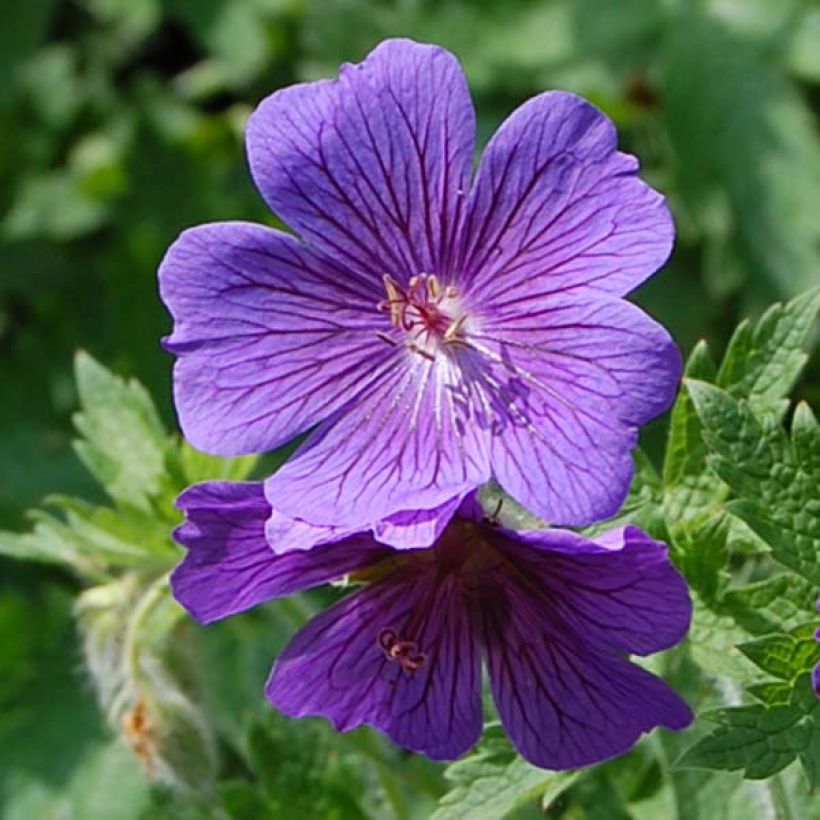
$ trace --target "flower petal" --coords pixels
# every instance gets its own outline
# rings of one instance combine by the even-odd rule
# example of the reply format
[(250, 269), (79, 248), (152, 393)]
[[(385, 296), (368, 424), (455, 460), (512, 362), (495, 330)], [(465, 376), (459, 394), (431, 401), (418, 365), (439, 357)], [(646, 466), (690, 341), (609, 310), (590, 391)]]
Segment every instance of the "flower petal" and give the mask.
[(381, 292), (341, 270), (335, 264), (300, 245), (293, 237), (259, 226), (243, 223), (220, 223), (197, 227), (184, 232), (169, 250), (160, 267), (160, 292), (176, 323), (166, 346), (179, 357), (174, 374), (175, 402), (184, 434), (197, 448), (224, 455), (263, 451), (276, 447), (325, 418), (349, 400), (352, 392), (377, 375), (396, 352), (376, 337), (384, 322), (375, 307)]
[(361, 64), (343, 66), (338, 80), (295, 85), (272, 94), (260, 104), (248, 122), (247, 147), (253, 178), (271, 208), (308, 241), (332, 254), (354, 272), (365, 272), (379, 283), (386, 272), (402, 283), (416, 273), (438, 273), (447, 266), (451, 238), (469, 180), (474, 142), (475, 116), (465, 78), (455, 57), (441, 48), (399, 39), (382, 42)]
[[(397, 549), (420, 549), (432, 546), (451, 519), (462, 501), (462, 495), (458, 495), (435, 508), (401, 511), (364, 528), (371, 530), (376, 541)], [(274, 510), (265, 527), (266, 539), (276, 554), (283, 554), (291, 550), (307, 550), (318, 544), (336, 542), (353, 534), (357, 531), (349, 527), (311, 524), (301, 520), (289, 518), (278, 510)]]
[(672, 647), (684, 638), (690, 625), (692, 605), (685, 580), (669, 559), (666, 545), (653, 539), (637, 527), (629, 526), (606, 531), (592, 539), (569, 531), (551, 530), (521, 532), (499, 531), (505, 539), (504, 549), (517, 566), (525, 568), (526, 575), (537, 582), (561, 619), (584, 637), (586, 643), (627, 653), (646, 655)]
[[(269, 700), (290, 717), (325, 716), (342, 732), (366, 723), (386, 733), (395, 743), (435, 759), (453, 759), (476, 743), (482, 726), (479, 655), (456, 584), (446, 580), (436, 588), (434, 567), (412, 578), (397, 576), (368, 586), (317, 616), (292, 639), (275, 664), (266, 690)], [(426, 660), (416, 671), (406, 671), (397, 660), (390, 660), (378, 642), (384, 629), (401, 635), (420, 612), (423, 617), (413, 634)]]
[(463, 494), (459, 494), (437, 507), (425, 510), (401, 511), (377, 523), (373, 528), (373, 533), (376, 540), (397, 549), (418, 549), (432, 546), (444, 530), (462, 503)]
[[(603, 572), (591, 572), (588, 562), (580, 561), (577, 573), (569, 572), (569, 555), (564, 566), (558, 560), (554, 566), (573, 582), (573, 589), (563, 588), (557, 577), (544, 595), (540, 573), (537, 587), (532, 584), (528, 564), (516, 563), (519, 573), (508, 572), (496, 582), (500, 586), (491, 605), (479, 607), (492, 691), (503, 725), (521, 755), (535, 765), (550, 769), (568, 769), (592, 764), (626, 752), (643, 733), (657, 726), (678, 730), (690, 724), (693, 715), (681, 698), (664, 682), (622, 657), (622, 645), (635, 639), (642, 648), (649, 645), (638, 616), (633, 622), (625, 610), (636, 600), (646, 610), (637, 580), (628, 572), (626, 593), (607, 585)], [(612, 612), (621, 620), (610, 633), (616, 639), (606, 646), (607, 629), (600, 623)], [(621, 554), (602, 551), (599, 556), (617, 575)], [(584, 590), (585, 582), (599, 585), (601, 610), (587, 611), (597, 594), (593, 586)], [(519, 550), (513, 549), (510, 554), (517, 559)], [(653, 607), (663, 601), (652, 600)]]
[(624, 300), (602, 299), (572, 303), (545, 300), (520, 316), (488, 316), (470, 333), (469, 342), (490, 363), (484, 377), (487, 392), (494, 389), (504, 407), (491, 450), (492, 470), (503, 487), (523, 505), (554, 524), (584, 525), (614, 514), (627, 494), (632, 472), (631, 451), (637, 441), (637, 427), (666, 409), (672, 403), (681, 370), (680, 354), (668, 333), (638, 308)]
[(464, 216), (460, 272), (472, 293), (493, 304), (507, 305), (521, 298), (570, 290), (618, 295), (627, 294), (664, 264), (672, 248), (674, 227), (662, 196), (636, 177), (638, 160), (616, 150), (617, 135), (611, 121), (591, 104), (567, 92), (546, 92), (526, 102), (503, 123), (486, 148)]
[(338, 414), (321, 425), (283, 467), (266, 481), (266, 496), (285, 514), (314, 523), (361, 529), (401, 511), (434, 508), (488, 480), (489, 472), (485, 431), (465, 417), (459, 397), (459, 372), (444, 355), (430, 361), (406, 350), (403, 364), (359, 395), (355, 410)]
[(326, 583), (390, 555), (390, 550), (380, 546), (368, 535), (353, 536), (341, 542), (304, 552), (297, 551), (281, 557), (274, 554), (265, 539), (264, 528), (271, 511), (260, 483), (207, 482), (190, 488), (180, 495), (177, 505), (186, 512), (186, 520), (174, 533), (174, 538), (188, 550), (186, 557), (173, 573), (171, 578), (174, 597), (200, 622), (209, 623), (252, 607), (267, 600)]

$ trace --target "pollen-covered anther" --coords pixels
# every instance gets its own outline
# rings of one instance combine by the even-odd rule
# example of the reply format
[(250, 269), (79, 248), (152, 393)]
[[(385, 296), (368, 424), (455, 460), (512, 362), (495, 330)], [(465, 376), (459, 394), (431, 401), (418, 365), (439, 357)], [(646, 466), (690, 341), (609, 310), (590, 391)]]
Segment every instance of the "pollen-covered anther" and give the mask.
[(457, 340), (467, 318), (467, 316), (463, 314), (450, 324), (444, 334), (443, 338), (444, 342), (452, 342)]
[(418, 651), (418, 645), (415, 641), (402, 639), (393, 629), (383, 629), (379, 634), (377, 642), (388, 660), (398, 662), (405, 671), (414, 672), (424, 666), (427, 660), (426, 655)]
[[(389, 275), (382, 277), (387, 298), (378, 303), (378, 311), (389, 313), (392, 327), (412, 334), (406, 343), (408, 349), (432, 360), (434, 356), (430, 346), (436, 342), (448, 344), (462, 340), (462, 333), (467, 316), (463, 314), (454, 316), (452, 301), (457, 298), (457, 290), (451, 285), (443, 287), (437, 275), (423, 273), (411, 276), (405, 289)], [(382, 340), (388, 342), (390, 337), (385, 338), (385, 334), (378, 334)]]

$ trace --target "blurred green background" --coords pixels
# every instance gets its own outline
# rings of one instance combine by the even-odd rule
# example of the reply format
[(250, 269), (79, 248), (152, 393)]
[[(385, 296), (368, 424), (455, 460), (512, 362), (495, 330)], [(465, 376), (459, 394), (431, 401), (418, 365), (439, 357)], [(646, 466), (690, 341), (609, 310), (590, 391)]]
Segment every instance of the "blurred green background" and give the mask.
[[(820, 107), (820, 4), (787, 0), (272, 0), (7, 0), (0, 11), (0, 390), (0, 527), (22, 529), (25, 509), (54, 491), (98, 498), (100, 493), (71, 450), (71, 416), (78, 404), (70, 368), (75, 349), (84, 347), (113, 370), (138, 377), (152, 392), (168, 425), (174, 425), (169, 390), (170, 360), (158, 343), (170, 325), (156, 294), (155, 269), (165, 249), (183, 227), (204, 221), (230, 219), (272, 220), (251, 185), (244, 158), (241, 129), (256, 101), (282, 85), (333, 74), (342, 61), (357, 61), (382, 37), (400, 35), (447, 45), (462, 59), (474, 94), (482, 144), (512, 108), (542, 89), (561, 88), (581, 93), (606, 111), (619, 126), (622, 148), (640, 156), (646, 178), (669, 196), (679, 235), (671, 264), (635, 297), (672, 330), (685, 352), (702, 336), (721, 349), (737, 320), (780, 298), (791, 297), (820, 281), (820, 151), (816, 118)], [(58, 781), (70, 768), (77, 741), (100, 731), (90, 693), (84, 690), (69, 615), (73, 581), (68, 576), (3, 562), (0, 583), (0, 735), (4, 742), (40, 715), (39, 755), (15, 748), (14, 763), (45, 783)], [(798, 389), (798, 397), (820, 400), (820, 368), (816, 357)]]

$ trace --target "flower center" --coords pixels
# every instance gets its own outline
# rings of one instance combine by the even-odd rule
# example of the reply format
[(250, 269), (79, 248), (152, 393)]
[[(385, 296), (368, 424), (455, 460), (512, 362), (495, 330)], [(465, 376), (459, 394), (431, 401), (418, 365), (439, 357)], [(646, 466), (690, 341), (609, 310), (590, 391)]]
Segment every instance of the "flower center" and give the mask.
[[(440, 345), (451, 345), (463, 341), (462, 331), (467, 317), (454, 311), (457, 292), (453, 286), (443, 288), (435, 275), (422, 273), (411, 278), (405, 290), (389, 275), (384, 275), (383, 279), (387, 298), (377, 304), (378, 310), (389, 314), (392, 327), (407, 333), (405, 343), (408, 348), (431, 360)], [(396, 341), (386, 334), (378, 334), (383, 341), (395, 346)]]

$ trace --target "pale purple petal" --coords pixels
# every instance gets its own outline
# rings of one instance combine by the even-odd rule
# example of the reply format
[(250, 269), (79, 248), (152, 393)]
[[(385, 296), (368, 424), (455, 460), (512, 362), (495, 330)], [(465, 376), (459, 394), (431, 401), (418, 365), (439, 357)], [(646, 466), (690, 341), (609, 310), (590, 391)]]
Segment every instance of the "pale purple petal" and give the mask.
[(384, 294), (300, 244), (292, 237), (261, 226), (242, 223), (217, 223), (184, 231), (167, 253), (160, 268), (160, 292), (176, 323), (166, 345), (178, 358), (174, 373), (174, 395), (181, 426), (187, 438), (199, 449), (225, 455), (263, 451), (278, 446), (348, 403), (357, 390), (383, 373), (398, 353), (375, 336), (385, 322), (374, 307)]
[(397, 549), (418, 549), (432, 546), (442, 533), (462, 503), (463, 495), (458, 495), (433, 509), (402, 511), (384, 519), (373, 526), (373, 533), (376, 540)]
[(309, 242), (331, 253), (352, 271), (366, 274), (379, 284), (384, 273), (403, 281), (418, 273), (438, 273), (447, 267), (451, 240), (469, 180), (474, 140), (475, 116), (466, 81), (456, 58), (441, 48), (398, 39), (381, 43), (361, 64), (344, 66), (337, 81), (321, 81), (284, 88), (265, 99), (250, 118), (247, 134), (248, 157), (256, 184), (272, 209)]
[(318, 524), (363, 527), (402, 511), (436, 507), (489, 479), (486, 432), (480, 425), (470, 423), (459, 397), (458, 373), (449, 360), (441, 355), (433, 362), (406, 350), (404, 364), (359, 396), (356, 409), (334, 416), (318, 428), (282, 468), (266, 481), (266, 495), (284, 514)]
[[(450, 759), (459, 756), (477, 742), (482, 726), (479, 654), (457, 587), (449, 578), (437, 584), (434, 567), (412, 578), (399, 576), (362, 589), (319, 615), (296, 635), (277, 660), (267, 686), (267, 696), (278, 709), (291, 717), (324, 716), (341, 732), (367, 723), (387, 734), (397, 744), (435, 759)], [(397, 660), (390, 660), (378, 642), (385, 629), (400, 635), (412, 635), (425, 659), (416, 671), (405, 670)]]
[(355, 534), (358, 529), (371, 530), (376, 541), (396, 549), (417, 549), (431, 547), (452, 518), (462, 501), (462, 496), (458, 495), (437, 507), (427, 509), (402, 511), (374, 523), (358, 528), (313, 524), (297, 519), (292, 519), (277, 510), (273, 512), (265, 527), (266, 537), (272, 549), (279, 555), (294, 549), (310, 550), (314, 545), (335, 542)]
[(681, 357), (668, 333), (638, 308), (622, 300), (600, 298), (594, 301), (543, 300), (517, 316), (485, 316), (470, 333), (469, 342), (490, 363), (482, 375), (488, 393), (493, 387), (502, 400), (491, 455), (493, 473), (505, 489), (523, 505), (553, 524), (584, 525), (615, 514), (627, 494), (632, 472), (631, 451), (636, 442), (638, 426), (665, 410), (672, 402), (680, 374)]
[(653, 273), (668, 259), (675, 230), (662, 196), (636, 177), (639, 162), (633, 157), (617, 151), (615, 126), (599, 110), (577, 96), (562, 92), (546, 92), (526, 102), (503, 123), (486, 148), (464, 216), (460, 276), (471, 292), (489, 304), (510, 306), (536, 296), (571, 290), (581, 293), (625, 295)]
[[(537, 544), (507, 548), (516, 570), (498, 574), (494, 605), (479, 607), (492, 691), (503, 724), (520, 754), (533, 764), (552, 770), (590, 765), (626, 752), (643, 733), (659, 725), (674, 730), (685, 728), (693, 720), (690, 709), (666, 683), (624, 659), (627, 646), (648, 652), (682, 637), (681, 626), (689, 621), (679, 613), (663, 621), (664, 594), (669, 593), (673, 611), (680, 606), (681, 582), (659, 545), (642, 536), (628, 536), (621, 552), (606, 548), (572, 556), (578, 544), (562, 536), (556, 539), (559, 549), (553, 557), (544, 552), (542, 561), (535, 559), (537, 570), (520, 559)], [(655, 641), (647, 630), (648, 619), (657, 614), (661, 636)], [(556, 571), (548, 587), (543, 583), (551, 566)], [(544, 533), (540, 547), (546, 551), (550, 534)], [(647, 588), (642, 587), (641, 572), (647, 572)], [(665, 572), (656, 570), (665, 563)]]
[(340, 527), (311, 524), (302, 520), (289, 517), (277, 509), (273, 510), (265, 525), (265, 537), (272, 550), (278, 555), (283, 555), (294, 550), (309, 550), (318, 544), (330, 543), (338, 541), (356, 532), (349, 527)]
[(326, 583), (359, 568), (389, 557), (391, 551), (378, 545), (367, 535), (354, 536), (341, 542), (303, 552), (297, 551), (281, 557), (274, 554), (265, 538), (264, 528), (272, 510), (265, 500), (262, 483), (210, 482), (194, 486), (183, 492), (176, 503), (186, 513), (186, 520), (174, 533), (175, 539), (187, 549), (187, 554), (171, 577), (174, 596), (200, 622), (209, 623), (252, 607), (267, 600)]

